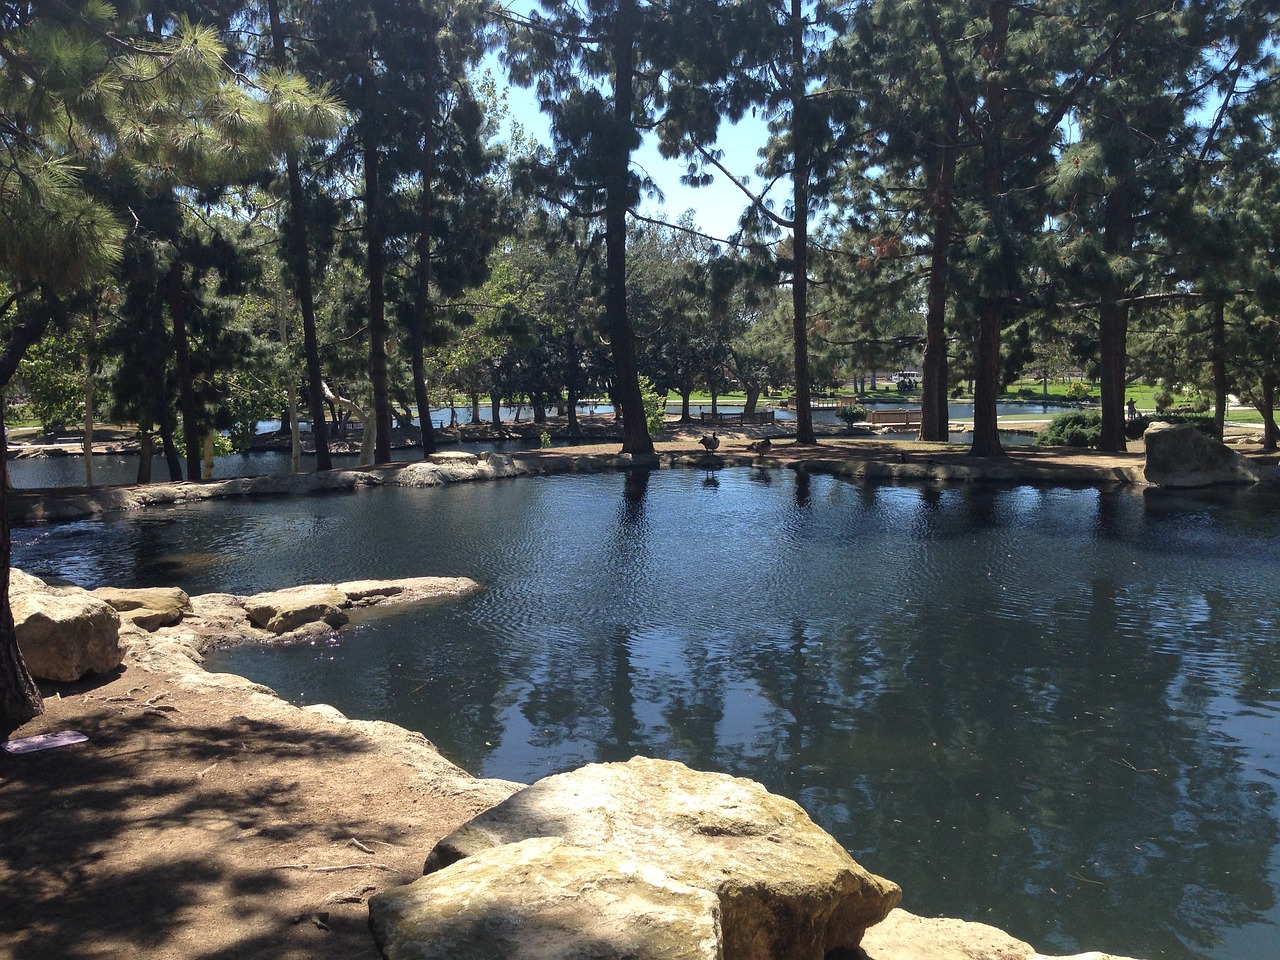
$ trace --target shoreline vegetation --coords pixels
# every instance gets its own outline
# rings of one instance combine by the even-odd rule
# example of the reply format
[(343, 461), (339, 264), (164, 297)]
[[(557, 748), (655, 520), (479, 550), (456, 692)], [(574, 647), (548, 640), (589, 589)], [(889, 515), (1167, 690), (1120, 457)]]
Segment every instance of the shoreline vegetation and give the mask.
[[(490, 423), (473, 427), (429, 457), (370, 466), (343, 465), (324, 472), (111, 486), (10, 489), (9, 522), (17, 524), (74, 519), (189, 500), (247, 496), (305, 495), (314, 492), (391, 484), (418, 486), (463, 480), (645, 468), (684, 468), (716, 469), (733, 466), (781, 468), (853, 479), (907, 482), (987, 482), (1053, 485), (1125, 484), (1142, 486), (1145, 454), (1141, 440), (1131, 442), (1129, 453), (1107, 453), (1085, 448), (1009, 446), (1002, 457), (971, 457), (965, 444), (924, 442), (876, 435), (868, 428), (827, 426), (814, 446), (796, 444), (783, 423), (715, 426), (722, 443), (711, 453), (697, 443), (711, 428), (672, 421), (656, 436), (654, 457), (636, 458), (618, 453), (613, 416), (580, 417), (583, 436), (570, 440), (576, 445), (478, 454), (466, 451), (465, 442), (496, 439)], [(1262, 466), (1275, 466), (1277, 455), (1262, 453), (1259, 433), (1247, 427), (1234, 429), (1227, 439), (1234, 449)], [(503, 424), (500, 438), (536, 439), (543, 430), (564, 437), (562, 419), (540, 424)], [(114, 437), (95, 443), (95, 451), (121, 452), (120, 428)], [(70, 438), (55, 455), (76, 455), (81, 448)], [(774, 441), (766, 454), (749, 448), (765, 437)], [(25, 449), (20, 436), (14, 445)]]

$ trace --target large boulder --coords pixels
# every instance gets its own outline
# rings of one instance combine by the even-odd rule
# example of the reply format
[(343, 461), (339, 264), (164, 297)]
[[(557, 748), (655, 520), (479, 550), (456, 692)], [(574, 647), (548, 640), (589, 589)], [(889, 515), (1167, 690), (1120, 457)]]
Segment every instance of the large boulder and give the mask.
[(88, 674), (106, 672), (119, 666), (124, 658), (119, 635), (120, 617), (109, 604), (85, 592), (58, 593), (35, 590), (18, 591), (11, 591), (11, 604), (19, 649), (30, 674), (38, 679), (60, 682), (75, 681)]
[(715, 895), (669, 878), (659, 870), (607, 850), (586, 850), (558, 838), (537, 838), (485, 850), (449, 868), (369, 899), (370, 925), (385, 960), (713, 960), (721, 960), (719, 903)]
[(626, 763), (593, 764), (539, 781), (479, 816), (439, 842), (425, 861), (428, 874), (500, 846), (536, 837), (560, 837), (569, 843), (655, 868), (675, 880), (713, 893), (720, 902), (724, 960), (820, 960), (833, 950), (856, 948), (866, 928), (882, 920), (902, 897), (898, 885), (863, 870), (831, 836), (816, 826), (798, 804), (773, 794), (751, 780), (692, 770), (680, 763), (637, 757)]
[(1266, 470), (1190, 424), (1172, 424), (1157, 422), (1150, 425), (1144, 434), (1146, 453), (1145, 478), (1149, 483), (1163, 487), (1199, 487), (1220, 484), (1255, 483), (1270, 477)]
[(320, 584), (295, 587), (254, 595), (244, 600), (244, 608), (253, 624), (279, 635), (305, 626), (321, 623), (337, 628), (350, 619), (343, 608), (349, 604), (346, 594), (335, 585)]
[(185, 591), (175, 587), (133, 588), (100, 587), (90, 592), (110, 605), (120, 614), (122, 620), (127, 620), (147, 631), (154, 631), (160, 627), (174, 625), (192, 611), (191, 601)]

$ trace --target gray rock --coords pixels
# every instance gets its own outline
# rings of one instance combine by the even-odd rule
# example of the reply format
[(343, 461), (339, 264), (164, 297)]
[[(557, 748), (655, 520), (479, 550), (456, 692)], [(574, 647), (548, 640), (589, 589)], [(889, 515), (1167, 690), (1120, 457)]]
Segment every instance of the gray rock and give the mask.
[(557, 838), (537, 838), (485, 850), (450, 868), (370, 898), (370, 924), (381, 953), (388, 960), (666, 960), (721, 960), (719, 904), (715, 895), (670, 878), (660, 870), (608, 850), (584, 849)]
[(303, 626), (322, 622), (332, 627), (340, 626), (350, 619), (343, 609), (348, 603), (346, 594), (335, 585), (318, 584), (295, 587), (255, 595), (244, 600), (244, 608), (253, 624), (277, 634), (285, 633)]
[(716, 894), (721, 906), (725, 960), (821, 960), (831, 950), (856, 948), (866, 928), (882, 920), (902, 897), (898, 885), (863, 870), (831, 836), (814, 824), (799, 804), (772, 794), (754, 781), (692, 770), (680, 763), (637, 757), (626, 763), (594, 764), (543, 780), (519, 792), (440, 841), (427, 858), (425, 870), (430, 873), (499, 846), (536, 837), (560, 837), (572, 844), (652, 866), (674, 879)]
[(121, 615), (121, 619), (130, 621), (147, 631), (153, 631), (163, 626), (170, 626), (180, 621), (182, 617), (192, 611), (191, 601), (185, 591), (175, 587), (140, 588), (132, 589), (104, 587), (90, 591), (93, 595), (109, 604)]
[(480, 584), (468, 578), (455, 577), (417, 577), (388, 580), (366, 580), (342, 582), (336, 585), (352, 606), (361, 607), (383, 604), (398, 606), (459, 598), (480, 589)]
[(109, 604), (85, 592), (58, 594), (36, 590), (17, 592), (11, 591), (11, 603), (19, 648), (30, 674), (37, 679), (69, 683), (88, 674), (112, 670), (121, 664), (124, 652), (119, 639), (120, 618)]
[(1145, 478), (1149, 483), (1163, 487), (1199, 487), (1220, 484), (1253, 483), (1268, 479), (1267, 472), (1247, 458), (1189, 424), (1152, 423), (1143, 436), (1146, 449)]

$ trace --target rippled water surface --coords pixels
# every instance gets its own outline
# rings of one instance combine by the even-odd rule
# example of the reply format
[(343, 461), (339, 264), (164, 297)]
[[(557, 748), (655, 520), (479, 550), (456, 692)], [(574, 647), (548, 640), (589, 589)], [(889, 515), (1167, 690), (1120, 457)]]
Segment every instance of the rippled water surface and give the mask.
[(528, 781), (585, 762), (649, 754), (752, 777), (799, 801), (867, 866), (903, 884), (907, 909), (995, 923), (1049, 953), (1096, 948), (1132, 956), (1271, 960), (1280, 953), (1277, 740), (1280, 736), (1280, 497), (1249, 490), (1186, 496), (1032, 488), (862, 486), (782, 472), (735, 470), (531, 479), (423, 490), (382, 489), (314, 498), (191, 504), (133, 517), (15, 530), (15, 564), (85, 584), (178, 584), (190, 591), (248, 593), (303, 582), (438, 574), (476, 577), (486, 590), (462, 602), (361, 622), (326, 643), (222, 651), (207, 666), (251, 676), (298, 703), (330, 702), (354, 717), (387, 719), (424, 732), (453, 759), (478, 774)]

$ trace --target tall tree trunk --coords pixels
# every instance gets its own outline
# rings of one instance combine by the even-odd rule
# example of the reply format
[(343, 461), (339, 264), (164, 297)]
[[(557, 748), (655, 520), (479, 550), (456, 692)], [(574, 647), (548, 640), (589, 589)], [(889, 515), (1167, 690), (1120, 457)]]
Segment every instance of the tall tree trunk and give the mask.
[[(332, 468), (327, 432), (309, 247), (309, 231), (299, 163), (295, 149), (286, 151), (286, 164), (290, 201), (289, 217), (287, 222), (290, 265), (303, 323), (304, 350), (307, 375), (307, 399), (315, 450), (316, 470), (327, 470)], [(275, 65), (280, 70), (287, 69), (287, 54), (278, 0), (268, 0), (268, 7)]]
[(949, 111), (935, 183), (931, 192), (932, 214), (932, 233), (930, 271), (927, 293), (926, 320), (926, 337), (922, 366), (922, 415), (920, 435), (921, 440), (945, 442), (949, 439), (948, 358), (945, 322), (949, 291), (949, 255), (951, 246), (954, 205), (954, 184), (957, 143), (959, 132), (959, 110), (953, 105)]
[(168, 304), (172, 325), (173, 347), (184, 438), (186, 465), (186, 478), (190, 481), (198, 481), (201, 477), (201, 431), (198, 427), (198, 414), (190, 358), (190, 350), (187, 333), (187, 299), (185, 287), (183, 263), (177, 258), (170, 268), (166, 278)]
[(427, 60), (423, 98), (428, 106), (420, 164), (421, 190), (419, 204), (418, 263), (418, 289), (412, 317), (411, 342), (411, 360), (413, 384), (418, 411), (420, 442), (424, 459), (436, 450), (425, 372), (425, 334), (433, 312), (431, 293), (431, 250), (435, 156), (435, 92), (437, 60), (435, 38), (436, 25), (434, 16), (429, 15), (426, 32)]
[(7, 459), (7, 443), (2, 416), (0, 416), (0, 737), (4, 737), (33, 718), (45, 712), (41, 696), (24, 663), (17, 643), (16, 632), (9, 599), (11, 547), (11, 538), (7, 507), (8, 492)]
[(1214, 398), (1214, 427), (1216, 437), (1221, 441), (1224, 435), (1227, 403), (1228, 385), (1226, 359), (1225, 300), (1219, 297), (1213, 305), (1211, 317), (1211, 363)]
[(606, 264), (605, 279), (605, 310), (615, 371), (616, 398), (622, 416), (623, 434), (622, 452), (634, 455), (650, 455), (655, 451), (646, 421), (642, 394), (639, 384), (634, 332), (626, 304), (626, 220), (631, 148), (623, 139), (633, 127), (634, 0), (622, 0), (616, 20), (616, 32), (613, 40), (615, 141), (606, 174), (605, 225)]
[[(381, 169), (381, 156), (371, 131), (366, 130), (364, 144), (365, 202), (368, 279), (369, 289), (369, 374), (373, 395), (374, 463), (390, 462), (391, 413), (386, 348), (388, 333), (385, 309), (385, 257), (380, 173)], [(367, 101), (376, 97), (372, 76), (366, 76), (364, 88)], [(369, 109), (375, 109), (373, 103), (365, 102)]]
[(171, 481), (177, 482), (183, 479), (182, 465), (175, 439), (175, 425), (172, 411), (165, 402), (161, 407), (158, 416), (158, 428), (163, 452), (168, 468)]
[(805, 85), (807, 81), (802, 68), (805, 61), (805, 20), (802, 0), (790, 0), (791, 56), (791, 90), (792, 128), (794, 160), (792, 177), (793, 197), (792, 273), (793, 337), (793, 353), (795, 389), (796, 439), (797, 444), (816, 444), (817, 440), (813, 425), (811, 383), (808, 343), (808, 222), (810, 214), (810, 169), (809, 162), (810, 136)]
[(980, 302), (976, 348), (976, 366), (974, 384), (974, 423), (970, 454), (974, 456), (998, 456), (1004, 453), (998, 434), (997, 399), (999, 391), (1000, 339), (1003, 309), (998, 299), (985, 298)]
[[(1101, 427), (1098, 448), (1103, 451), (1124, 452), (1127, 448), (1125, 396), (1127, 361), (1127, 335), (1129, 306), (1122, 301), (1127, 292), (1122, 285), (1110, 281), (1099, 312), (1099, 336), (1101, 412)], [(1103, 247), (1108, 259), (1113, 261), (1130, 253), (1132, 248), (1132, 192), (1129, 178), (1134, 172), (1130, 169), (1119, 171), (1118, 182), (1104, 198), (1103, 223)]]
[(94, 485), (93, 464), (93, 445), (95, 410), (94, 396), (95, 376), (94, 370), (99, 302), (96, 298), (94, 304), (88, 315), (88, 325), (84, 341), (85, 357), (84, 414), (82, 446), (86, 487), (92, 489)]
[(152, 424), (139, 424), (139, 456), (137, 473), (135, 482), (139, 485), (149, 484), (152, 479), (152, 469), (154, 457), (154, 435), (152, 431)]
[(999, 288), (979, 297), (974, 390), (974, 429), (970, 452), (973, 456), (996, 456), (1004, 454), (998, 432), (997, 399), (999, 394), (1000, 346), (1004, 316), (1015, 279), (1006, 246), (1010, 241), (1006, 235), (1010, 228), (1006, 205), (1003, 146), (1006, 112), (1005, 63), (1009, 10), (1004, 0), (997, 0), (989, 5), (991, 23), (988, 46), (989, 70), (983, 85), (985, 108), (990, 118), (990, 127), (982, 144), (983, 200), (994, 233), (987, 241), (999, 245), (995, 270)]
[(501, 394), (496, 390), (490, 393), (491, 409), (491, 416), (493, 427), (496, 434), (501, 431)]
[(1277, 450), (1277, 442), (1280, 438), (1280, 430), (1277, 426), (1274, 415), (1275, 411), (1275, 379), (1264, 372), (1261, 385), (1261, 397), (1258, 407), (1263, 423), (1263, 440), (1262, 449), (1269, 452)]

